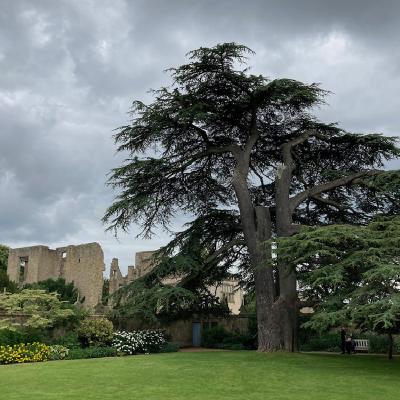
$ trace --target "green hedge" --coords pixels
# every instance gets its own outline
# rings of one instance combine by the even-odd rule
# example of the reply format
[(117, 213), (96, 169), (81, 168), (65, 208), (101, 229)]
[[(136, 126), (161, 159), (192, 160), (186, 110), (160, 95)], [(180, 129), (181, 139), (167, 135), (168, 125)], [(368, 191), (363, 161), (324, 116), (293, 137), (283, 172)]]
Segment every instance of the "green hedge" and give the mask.
[(117, 356), (117, 350), (112, 347), (88, 347), (86, 348), (79, 348), (71, 349), (67, 355), (66, 359), (84, 359), (93, 358), (112, 357)]

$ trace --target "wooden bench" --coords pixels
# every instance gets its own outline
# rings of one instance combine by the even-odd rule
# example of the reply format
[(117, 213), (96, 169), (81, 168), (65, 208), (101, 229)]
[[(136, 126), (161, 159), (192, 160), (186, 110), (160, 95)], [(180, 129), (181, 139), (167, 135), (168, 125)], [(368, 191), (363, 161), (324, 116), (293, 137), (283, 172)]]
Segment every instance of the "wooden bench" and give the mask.
[(355, 351), (367, 351), (368, 353), (369, 347), (369, 340), (367, 339), (356, 339), (354, 340), (355, 344)]

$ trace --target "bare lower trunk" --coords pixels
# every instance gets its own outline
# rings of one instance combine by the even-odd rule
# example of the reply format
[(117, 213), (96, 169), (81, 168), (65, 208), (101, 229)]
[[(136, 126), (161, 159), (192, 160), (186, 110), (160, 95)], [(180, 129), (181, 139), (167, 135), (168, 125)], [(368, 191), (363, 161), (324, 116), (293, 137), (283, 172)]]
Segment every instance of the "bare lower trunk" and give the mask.
[[(248, 164), (249, 152), (237, 152), (235, 156), (237, 163), (233, 178), (233, 184), (238, 201), (244, 236), (247, 245), (254, 276), (257, 314), (258, 334), (258, 350), (263, 351), (297, 351), (297, 298), (295, 273), (281, 268), (279, 272), (279, 277), (275, 276), (271, 260), (271, 245), (267, 246), (265, 242), (271, 239), (272, 235), (271, 219), (269, 208), (262, 206), (254, 206), (247, 186)], [(276, 289), (279, 282), (279, 295)]]

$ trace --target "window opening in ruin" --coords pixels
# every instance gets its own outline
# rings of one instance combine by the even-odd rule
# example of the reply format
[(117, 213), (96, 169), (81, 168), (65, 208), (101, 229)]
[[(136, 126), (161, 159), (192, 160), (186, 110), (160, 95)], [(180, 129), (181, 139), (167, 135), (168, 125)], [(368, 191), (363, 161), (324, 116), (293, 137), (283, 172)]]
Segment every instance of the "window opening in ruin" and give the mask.
[(26, 280), (27, 273), (28, 267), (28, 257), (20, 257), (19, 270), (19, 282), (22, 283)]
[(65, 252), (62, 253), (62, 257), (64, 260), (67, 256), (67, 253)]

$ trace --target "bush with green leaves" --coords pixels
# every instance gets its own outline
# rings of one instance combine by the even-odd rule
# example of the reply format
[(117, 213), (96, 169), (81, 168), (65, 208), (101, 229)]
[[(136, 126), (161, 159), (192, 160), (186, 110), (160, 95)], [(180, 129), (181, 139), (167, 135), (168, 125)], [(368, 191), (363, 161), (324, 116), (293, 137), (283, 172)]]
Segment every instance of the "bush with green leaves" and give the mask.
[(179, 350), (179, 346), (176, 344), (171, 342), (167, 342), (166, 344), (161, 347), (160, 351), (161, 353), (165, 353), (178, 352)]
[(63, 335), (59, 336), (53, 338), (51, 343), (55, 345), (61, 345), (66, 347), (69, 349), (81, 348), (81, 343), (78, 337), (78, 336), (77, 332), (68, 332)]
[(63, 278), (59, 278), (57, 279), (48, 279), (46, 280), (24, 285), (24, 289), (35, 289), (44, 290), (49, 293), (55, 292), (59, 294), (59, 299), (68, 303), (73, 304), (77, 301), (78, 297), (78, 291), (72, 282), (68, 282)]
[(45, 342), (45, 335), (43, 331), (36, 330), (24, 331), (13, 329), (9, 329), (0, 329), (0, 345), (14, 345), (22, 343)]
[(40, 362), (48, 360), (49, 356), (49, 346), (42, 343), (35, 342), (33, 343), (22, 343), (11, 346), (0, 346), (0, 364), (24, 363), (31, 362)]
[(113, 347), (107, 347), (103, 346), (101, 347), (97, 346), (95, 347), (79, 348), (71, 349), (68, 354), (66, 358), (69, 359), (81, 359), (96, 358), (109, 357), (113, 357), (117, 356), (117, 349)]
[(86, 318), (80, 322), (77, 331), (78, 337), (83, 347), (96, 346), (107, 346), (111, 344), (113, 337), (113, 326), (112, 322), (107, 319), (103, 318)]
[(65, 359), (68, 355), (69, 354), (69, 350), (67, 347), (60, 345), (51, 345), (53, 346), (49, 346), (48, 357), (49, 360), (61, 360)]
[[(48, 293), (44, 290), (37, 290), (25, 289), (18, 293), (4, 293), (0, 294), (0, 307), (6, 314), (11, 315), (9, 319), (0, 320), (0, 329), (4, 328), (13, 329), (18, 328), (28, 330), (53, 328), (65, 324), (69, 320), (74, 317), (75, 312), (73, 307), (66, 306), (65, 303), (60, 301), (57, 293)], [(21, 322), (17, 324), (11, 320), (11, 316), (21, 315)]]
[[(336, 333), (332, 332), (328, 332), (319, 334), (314, 332), (314, 334), (303, 340), (300, 344), (301, 351), (318, 351), (341, 352), (341, 341), (339, 332)], [(369, 342), (369, 347), (368, 351), (371, 353), (376, 353), (385, 354), (388, 350), (389, 340), (387, 335), (382, 335), (363, 333), (353, 334), (355, 339), (367, 339)], [(396, 338), (394, 352), (400, 353), (400, 338)]]
[(318, 351), (341, 352), (341, 339), (339, 333), (324, 333), (326, 334), (315, 335), (309, 338), (304, 342), (300, 344), (300, 351)]
[(221, 326), (216, 326), (204, 330), (202, 337), (202, 344), (204, 347), (215, 348), (227, 349), (234, 350), (240, 350), (253, 349), (255, 346), (254, 340), (251, 335), (244, 335), (239, 333), (233, 332), (229, 332)]

